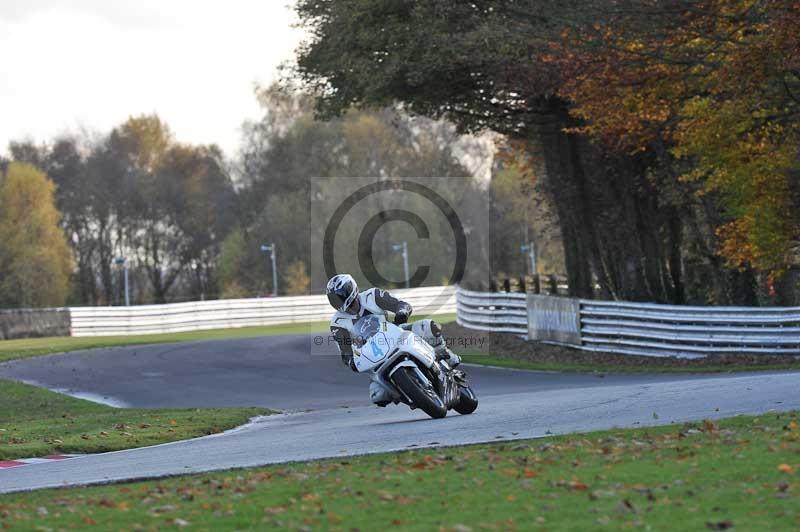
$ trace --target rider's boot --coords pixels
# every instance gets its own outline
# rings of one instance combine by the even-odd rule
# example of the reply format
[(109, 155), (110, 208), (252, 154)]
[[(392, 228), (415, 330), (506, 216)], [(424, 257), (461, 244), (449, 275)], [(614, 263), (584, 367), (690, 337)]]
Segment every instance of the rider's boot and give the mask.
[(373, 376), (370, 382), (369, 388), (370, 398), (374, 404), (380, 407), (384, 407), (392, 402), (391, 396), (384, 386)]
[(451, 368), (454, 368), (460, 364), (461, 358), (448, 348), (440, 325), (432, 319), (426, 319), (417, 321), (412, 324), (405, 324), (400, 327), (410, 330), (430, 344), (434, 349), (438, 360), (446, 360)]
[(438, 360), (445, 360), (451, 368), (457, 367), (461, 362), (461, 358), (451, 350), (447, 346), (443, 336), (439, 335), (438, 338), (438, 343), (433, 345)]

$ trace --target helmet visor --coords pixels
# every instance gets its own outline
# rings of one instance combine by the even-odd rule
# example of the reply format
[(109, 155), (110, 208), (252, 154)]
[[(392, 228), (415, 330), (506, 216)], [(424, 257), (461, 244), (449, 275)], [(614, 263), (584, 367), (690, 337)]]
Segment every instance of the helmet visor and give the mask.
[(344, 305), (346, 297), (342, 297), (339, 293), (332, 292), (327, 294), (328, 300), (332, 307), (340, 311)]
[(347, 282), (347, 283), (335, 289), (328, 292), (327, 296), (330, 304), (339, 311), (346, 312), (353, 306), (353, 302), (357, 299), (357, 293), (356, 288), (352, 282)]

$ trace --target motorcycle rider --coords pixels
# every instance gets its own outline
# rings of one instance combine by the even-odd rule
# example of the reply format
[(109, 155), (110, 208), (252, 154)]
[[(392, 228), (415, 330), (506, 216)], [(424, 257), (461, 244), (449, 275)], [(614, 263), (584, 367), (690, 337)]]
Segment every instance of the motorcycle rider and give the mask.
[[(352, 343), (355, 336), (353, 329), (354, 324), (365, 315), (374, 314), (386, 316), (387, 312), (394, 313), (394, 323), (422, 338), (433, 347), (438, 359), (445, 360), (452, 369), (460, 363), (460, 357), (448, 348), (440, 326), (432, 319), (419, 320), (411, 324), (406, 323), (414, 310), (408, 303), (398, 299), (380, 288), (371, 288), (361, 292), (352, 276), (348, 274), (339, 274), (332, 277), (327, 284), (326, 293), (330, 303), (336, 311), (330, 322), (330, 329), (339, 349), (342, 362), (353, 370), (357, 371), (353, 358)], [(384, 407), (392, 401), (390, 392), (373, 376), (369, 386), (371, 400), (379, 406)]]

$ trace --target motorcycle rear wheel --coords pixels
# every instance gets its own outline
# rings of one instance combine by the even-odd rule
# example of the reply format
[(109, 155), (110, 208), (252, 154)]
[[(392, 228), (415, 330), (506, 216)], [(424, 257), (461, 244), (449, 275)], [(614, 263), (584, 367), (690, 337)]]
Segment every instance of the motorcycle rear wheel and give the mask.
[(476, 409), (478, 405), (478, 400), (473, 390), (468, 386), (464, 387), (459, 385), (459, 398), (457, 402), (453, 407), (454, 410), (460, 414), (465, 415), (473, 413)]
[(411, 368), (405, 367), (401, 367), (394, 373), (393, 378), (394, 382), (411, 401), (417, 407), (421, 409), (432, 418), (444, 418), (447, 413), (447, 408), (439, 396), (437, 395), (430, 382), (422, 382), (418, 374)]

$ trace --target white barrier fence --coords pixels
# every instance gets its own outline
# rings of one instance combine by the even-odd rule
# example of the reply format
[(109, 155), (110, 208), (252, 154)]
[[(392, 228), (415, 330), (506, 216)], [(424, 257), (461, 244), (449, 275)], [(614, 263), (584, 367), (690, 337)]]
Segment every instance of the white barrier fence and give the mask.
[(457, 322), (463, 326), (481, 330), (513, 333), (533, 339), (569, 338), (565, 343), (586, 350), (638, 355), (696, 358), (716, 353), (788, 354), (800, 355), (800, 307), (786, 308), (764, 307), (698, 307), (556, 298), (549, 296), (503, 293), (484, 293), (458, 289), (457, 294)]
[[(333, 312), (324, 295), (223, 300), (123, 307), (71, 307), (71, 336), (103, 336), (166, 333), (213, 329), (324, 321), (329, 320)], [(426, 287), (392, 291), (396, 296), (411, 304), (415, 315), (451, 313), (456, 312), (455, 287)]]

